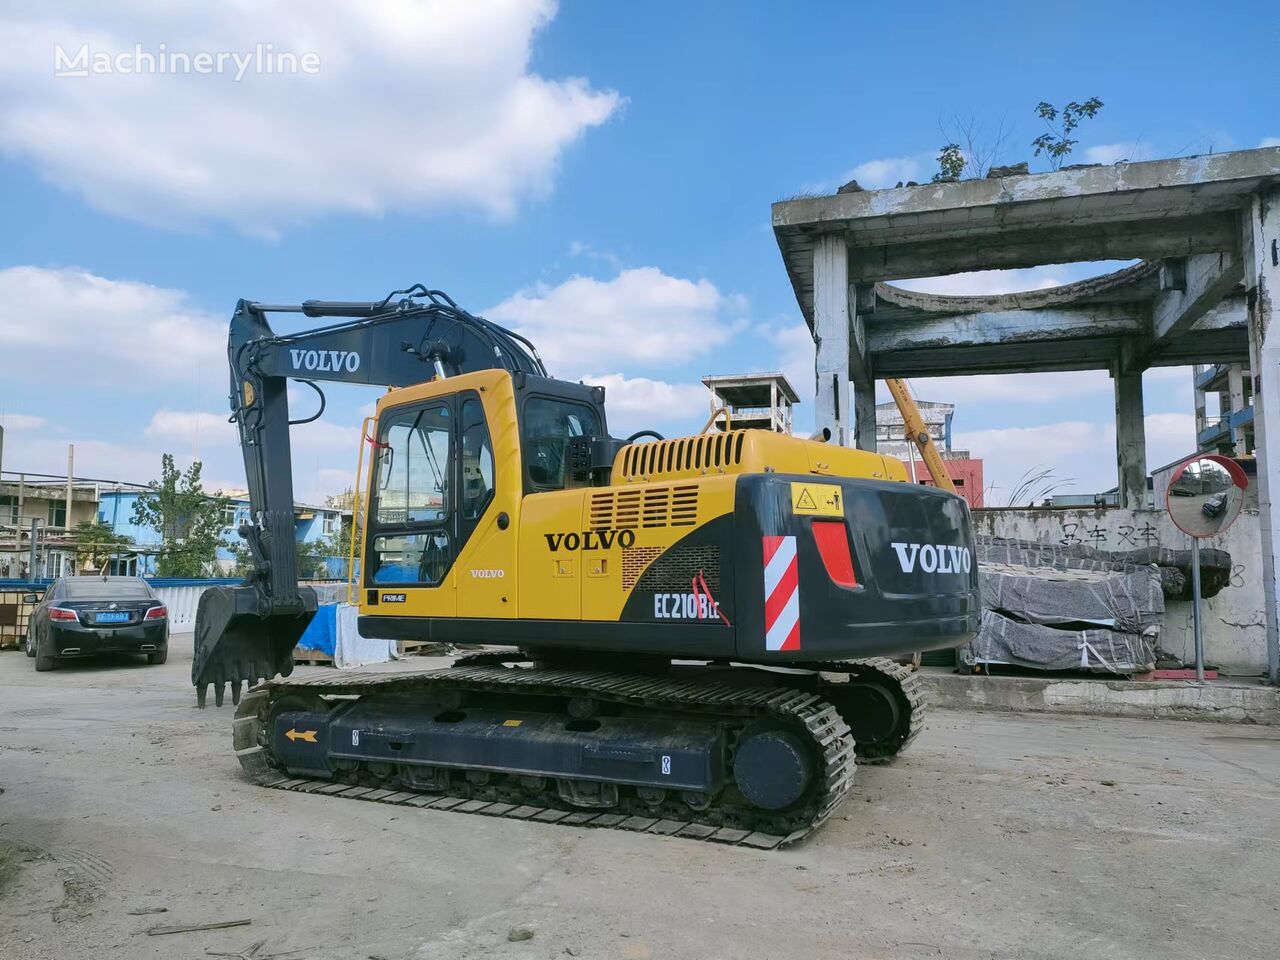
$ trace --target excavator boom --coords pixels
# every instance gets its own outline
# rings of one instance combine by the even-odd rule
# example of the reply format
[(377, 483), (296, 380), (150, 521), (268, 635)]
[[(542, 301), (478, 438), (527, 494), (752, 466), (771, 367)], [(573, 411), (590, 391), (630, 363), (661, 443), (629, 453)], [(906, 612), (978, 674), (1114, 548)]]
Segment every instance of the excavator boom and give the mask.
[[(496, 368), (523, 375), (546, 376), (546, 370), (533, 345), (512, 331), (462, 310), (445, 293), (418, 284), (375, 302), (309, 301), (296, 305), (267, 305), (241, 299), (231, 319), (228, 346), (231, 412), (239, 433), (251, 506), (250, 520), (238, 530), (253, 558), (253, 570), (241, 586), (211, 588), (202, 594), (197, 614), (192, 678), (202, 707), (210, 685), (220, 706), (229, 683), (236, 703), (243, 683), (292, 672), (291, 651), (317, 609), (314, 591), (297, 584), (294, 501), (289, 426), (315, 421), (324, 411), (324, 396), (316, 380), (403, 387), (471, 371)], [(266, 317), (273, 313), (298, 313), (311, 318), (348, 318), (344, 322), (296, 334), (276, 335)], [(320, 395), (320, 409), (308, 418), (290, 421), (287, 388), (290, 378), (309, 384)]]
[(885, 380), (903, 419), (908, 440), (916, 446), (936, 486), (951, 493), (957, 493), (957, 489), (931, 436), (915, 402), (911, 396), (905, 380), (894, 378)]

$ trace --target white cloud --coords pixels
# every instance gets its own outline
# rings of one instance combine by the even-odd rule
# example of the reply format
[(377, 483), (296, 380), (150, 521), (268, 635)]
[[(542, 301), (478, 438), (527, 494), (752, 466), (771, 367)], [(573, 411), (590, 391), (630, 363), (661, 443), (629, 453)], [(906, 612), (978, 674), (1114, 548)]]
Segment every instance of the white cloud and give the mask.
[(709, 415), (709, 393), (703, 385), (690, 383), (673, 383), (641, 377), (627, 377), (620, 373), (584, 376), (584, 382), (605, 387), (610, 432), (616, 436), (624, 436), (639, 429), (674, 426), (685, 431), (694, 430), (701, 426)]
[(953, 438), (953, 446), (969, 450), (972, 457), (984, 460), (984, 483), (990, 492), (985, 500), (987, 506), (1004, 506), (1022, 479), (1043, 469), (1052, 470), (1056, 492), (1094, 492), (1104, 490), (1116, 484), (1114, 444), (1108, 438), (1110, 427), (1104, 424), (1079, 421), (1067, 421), (1032, 427), (1002, 428), (973, 431), (958, 431)]
[(1147, 415), (1144, 420), (1147, 449), (1147, 464), (1149, 470), (1188, 456), (1195, 452), (1195, 419), (1193, 413), (1160, 413)]
[(849, 170), (842, 178), (842, 183), (855, 179), (863, 189), (879, 189), (893, 187), (900, 181), (904, 183), (911, 181), (921, 182), (930, 178), (930, 164), (935, 162), (935, 155), (927, 152), (911, 156), (877, 159), (862, 163)]
[[(1056, 493), (1100, 493), (1117, 485), (1114, 423), (1072, 420), (1027, 427), (1005, 428), (957, 432), (953, 439), (955, 447), (969, 450), (972, 456), (984, 460), (984, 483), (990, 492), (986, 506), (1004, 506), (1022, 479), (1044, 468), (1052, 471), (1052, 479), (1038, 486), (1054, 485)], [(1144, 420), (1149, 470), (1194, 452), (1194, 418), (1191, 414), (1163, 413), (1148, 415)]]
[[(546, 79), (529, 69), (536, 36), (556, 14), (554, 0), (493, 0), (459, 3), (442, 0), (329, 0), (283, 4), (220, 3), (195, 6), (126, 0), (108, 5), (77, 3), (55, 15), (46, 5), (7, 5), (0, 17), (0, 149), (33, 165), (50, 181), (81, 194), (95, 207), (143, 221), (171, 225), (203, 220), (227, 220), (262, 234), (314, 214), (464, 208), (509, 216), (521, 200), (549, 192), (563, 150), (588, 129), (604, 122), (622, 103), (616, 92), (594, 90), (585, 78)], [(276, 53), (319, 55), (315, 73), (186, 75), (150, 71), (74, 78), (54, 77), (55, 44), (74, 56), (84, 43), (92, 53), (131, 54), (138, 43), (148, 53), (252, 52), (268, 42)]]
[(1259, 148), (1274, 147), (1280, 146), (1280, 137), (1265, 137), (1259, 144)]
[(1067, 282), (1062, 271), (1053, 267), (1035, 267), (1022, 269), (980, 271), (939, 277), (921, 278), (895, 281), (893, 285), (920, 292), (964, 296), (984, 296), (1023, 291), (1044, 289), (1061, 285)]
[(33, 431), (38, 430), (46, 426), (47, 422), (46, 418), (32, 415), (13, 413), (0, 413), (0, 427), (7, 431)]
[(708, 279), (694, 281), (670, 276), (654, 267), (623, 270), (613, 279), (605, 281), (577, 275), (552, 288), (543, 284), (510, 297), (485, 312), (488, 318), (514, 329), (534, 341), (553, 375), (577, 379), (584, 370), (616, 367), (626, 364), (668, 367), (696, 359), (726, 342), (738, 326), (735, 316), (745, 308), (741, 298), (721, 293)]
[(1086, 148), (1083, 152), (1083, 162), (1110, 165), (1121, 161), (1136, 162), (1151, 159), (1152, 151), (1148, 146), (1136, 141), (1131, 142), (1103, 144)]
[(1015, 269), (978, 271), (937, 277), (907, 279), (893, 282), (893, 285), (916, 291), (939, 294), (966, 296), (984, 296), (1045, 289), (1103, 275), (1123, 268), (1136, 261), (1099, 261), (1070, 263)]
[(1107, 371), (1089, 371), (978, 375), (963, 377), (911, 378), (912, 393), (920, 399), (962, 404), (991, 402), (1071, 404), (1084, 395), (1111, 394), (1113, 387)]
[(229, 422), (227, 414), (217, 414), (198, 411), (181, 411), (162, 409), (156, 411), (143, 433), (145, 437), (158, 443), (170, 445), (185, 452), (190, 451), (193, 458), (200, 457), (202, 452), (207, 452), (212, 448), (225, 448), (238, 443), (235, 426)]
[(224, 391), (226, 379), (226, 321), (192, 307), (182, 292), (130, 281), (109, 280), (81, 270), (20, 266), (0, 270), (0, 354), (22, 358), (22, 362), (6, 364), (5, 380), (47, 382), (54, 372), (62, 383), (75, 385), (91, 403), (95, 384), (134, 391), (158, 384), (182, 384)]

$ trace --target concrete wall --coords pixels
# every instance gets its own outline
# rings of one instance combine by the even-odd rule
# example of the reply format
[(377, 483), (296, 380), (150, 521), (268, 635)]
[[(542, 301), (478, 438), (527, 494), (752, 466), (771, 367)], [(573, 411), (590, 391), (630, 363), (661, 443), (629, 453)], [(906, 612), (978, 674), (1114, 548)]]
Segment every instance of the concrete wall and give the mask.
[[(1204, 540), (1202, 545), (1225, 550), (1231, 553), (1233, 569), (1230, 585), (1204, 603), (1206, 660), (1233, 675), (1257, 675), (1266, 669), (1266, 649), (1259, 519), (1257, 511), (1248, 508), (1224, 535)], [(1041, 508), (976, 510), (973, 514), (976, 533), (1057, 544), (1079, 543), (1105, 550), (1125, 550), (1148, 546), (1189, 549), (1190, 539), (1173, 525), (1164, 510), (1133, 510), (1114, 507), (1047, 509)], [(1190, 663), (1194, 658), (1191, 603), (1172, 601), (1167, 603), (1160, 644), (1162, 648)]]

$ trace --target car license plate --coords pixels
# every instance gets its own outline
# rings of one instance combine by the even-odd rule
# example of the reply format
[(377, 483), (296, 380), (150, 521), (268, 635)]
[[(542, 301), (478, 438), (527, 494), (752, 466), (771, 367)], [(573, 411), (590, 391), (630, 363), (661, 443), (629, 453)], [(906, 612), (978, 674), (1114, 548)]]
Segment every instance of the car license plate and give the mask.
[(120, 623), (127, 622), (130, 618), (130, 613), (122, 611), (120, 612), (100, 612), (96, 614), (95, 623)]

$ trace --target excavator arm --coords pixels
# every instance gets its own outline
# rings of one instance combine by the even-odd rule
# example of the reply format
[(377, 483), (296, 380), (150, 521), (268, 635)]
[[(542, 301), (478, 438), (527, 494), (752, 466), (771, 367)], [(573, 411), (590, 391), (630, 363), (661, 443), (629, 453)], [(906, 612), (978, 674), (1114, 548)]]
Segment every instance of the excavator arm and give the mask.
[(957, 489), (945, 466), (945, 462), (939, 452), (903, 379), (890, 378), (885, 381), (903, 418), (907, 439), (916, 446), (936, 486), (950, 493), (957, 493)]
[[(533, 345), (518, 334), (459, 308), (447, 295), (419, 284), (375, 302), (307, 301), (298, 305), (269, 305), (240, 300), (231, 320), (228, 344), (231, 418), (237, 424), (244, 460), (251, 510), (249, 520), (238, 530), (252, 557), (252, 570), (241, 585), (206, 589), (197, 611), (192, 677), (200, 706), (204, 706), (209, 685), (214, 687), (216, 704), (222, 705), (226, 683), (231, 685), (233, 702), (239, 702), (241, 684), (292, 672), (292, 650), (317, 608), (315, 592), (298, 584), (295, 553), (294, 504), (289, 427), (317, 420), (324, 410), (324, 396), (316, 380), (400, 387), (492, 367), (545, 378), (547, 372)], [(311, 318), (344, 318), (344, 322), (294, 334), (276, 335), (266, 317), (273, 313), (299, 313)], [(304, 420), (289, 420), (288, 380), (307, 382), (320, 396), (320, 410)]]

